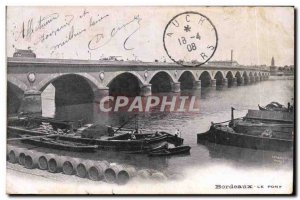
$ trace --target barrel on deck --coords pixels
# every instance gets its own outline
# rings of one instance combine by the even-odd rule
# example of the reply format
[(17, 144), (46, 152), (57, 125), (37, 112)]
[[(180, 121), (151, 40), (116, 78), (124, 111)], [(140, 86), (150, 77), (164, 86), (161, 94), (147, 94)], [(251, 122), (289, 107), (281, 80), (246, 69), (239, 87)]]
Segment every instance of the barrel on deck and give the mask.
[(80, 161), (76, 168), (76, 174), (78, 177), (85, 178), (88, 174), (88, 170), (92, 165), (93, 167), (94, 162), (90, 160), (81, 160), (81, 163)]
[(46, 157), (47, 156), (43, 154), (43, 155), (40, 156), (38, 160), (38, 167), (42, 170), (48, 170), (48, 162)]
[(46, 154), (46, 157), (48, 165), (48, 171), (54, 173), (56, 173), (61, 172), (62, 168), (63, 160), (64, 162), (63, 156), (61, 156), (54, 154)]
[(17, 161), (17, 159), (14, 151), (12, 151), (16, 148), (10, 145), (9, 146), (8, 144), (6, 153), (7, 155), (7, 161), (11, 162), (12, 163), (16, 163)]
[(143, 170), (139, 170), (137, 174), (138, 177), (142, 179), (146, 179), (144, 180), (150, 179), (151, 175), (151, 171), (148, 169), (141, 169)]
[(121, 185), (123, 185), (127, 183), (131, 179), (136, 176), (137, 173), (135, 168), (132, 166), (127, 165), (123, 165), (121, 170), (118, 172), (117, 177), (117, 183)]
[(156, 172), (151, 175), (151, 179), (157, 181), (166, 181), (167, 179), (167, 177), (161, 172)]
[(109, 163), (106, 161), (97, 161), (95, 162), (94, 162), (92, 166), (88, 169), (88, 175), (89, 179), (93, 180), (94, 181), (98, 181), (104, 179), (104, 174), (105, 170), (109, 167)]
[(27, 150), (25, 149), (22, 151), (21, 151), (18, 157), (18, 160), (19, 164), (24, 166), (25, 164), (25, 158)]
[(76, 168), (78, 164), (79, 164), (81, 160), (78, 158), (73, 158), (66, 156), (64, 161), (63, 163), (62, 170), (64, 174), (68, 175), (72, 175), (76, 173)]
[(13, 148), (13, 146), (9, 145), (7, 145), (6, 152), (6, 158), (8, 162), (9, 158), (9, 154), (10, 152)]
[(109, 183), (116, 183), (117, 181), (117, 174), (122, 170), (122, 166), (114, 164), (112, 164), (105, 170), (104, 174), (105, 180)]
[(25, 154), (27, 150), (24, 148), (15, 147), (11, 147), (8, 153), (8, 161), (12, 163), (17, 163), (17, 162), (22, 165), (24, 165), (25, 161)]
[(29, 169), (33, 169), (38, 167), (39, 158), (43, 155), (42, 153), (32, 150), (28, 150), (25, 154), (25, 159), (24, 166)]

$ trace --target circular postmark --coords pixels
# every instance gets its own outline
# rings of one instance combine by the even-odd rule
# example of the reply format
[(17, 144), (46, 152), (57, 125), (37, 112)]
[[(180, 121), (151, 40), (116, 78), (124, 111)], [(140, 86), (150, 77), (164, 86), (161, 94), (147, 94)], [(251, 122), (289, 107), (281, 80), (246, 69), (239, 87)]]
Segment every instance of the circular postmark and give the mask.
[(206, 63), (214, 54), (217, 48), (218, 40), (217, 30), (209, 18), (204, 15), (197, 12), (189, 11), (177, 15), (170, 20), (166, 26), (164, 31), (163, 40), (164, 48), (168, 56), (175, 62), (184, 66), (199, 66)]

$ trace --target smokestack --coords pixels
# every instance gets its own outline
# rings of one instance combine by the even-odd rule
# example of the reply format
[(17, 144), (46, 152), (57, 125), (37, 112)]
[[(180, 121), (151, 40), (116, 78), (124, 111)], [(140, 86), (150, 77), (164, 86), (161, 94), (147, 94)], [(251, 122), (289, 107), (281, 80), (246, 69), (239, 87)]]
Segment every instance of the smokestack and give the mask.
[(231, 50), (231, 62), (233, 62), (233, 50)]

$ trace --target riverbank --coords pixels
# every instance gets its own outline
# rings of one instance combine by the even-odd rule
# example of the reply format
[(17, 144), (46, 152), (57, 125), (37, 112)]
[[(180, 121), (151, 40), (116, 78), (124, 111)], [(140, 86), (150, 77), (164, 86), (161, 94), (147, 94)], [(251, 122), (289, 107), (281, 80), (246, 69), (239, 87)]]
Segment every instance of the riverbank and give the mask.
[[(291, 180), (293, 175), (292, 171), (274, 170), (267, 169), (261, 170), (239, 170), (226, 166), (214, 166), (199, 168), (189, 168), (184, 171), (185, 179), (174, 181), (143, 181), (136, 179), (125, 185), (119, 185), (111, 184), (100, 181), (95, 182), (87, 179), (82, 179), (75, 176), (69, 176), (61, 174), (54, 174), (38, 169), (28, 169), (16, 164), (7, 163), (6, 190), (7, 194), (188, 194), (232, 194), (236, 193), (245, 194), (249, 194), (253, 193), (260, 194), (287, 194), (292, 192), (292, 184)], [(239, 186), (248, 186), (245, 188), (239, 188)]]

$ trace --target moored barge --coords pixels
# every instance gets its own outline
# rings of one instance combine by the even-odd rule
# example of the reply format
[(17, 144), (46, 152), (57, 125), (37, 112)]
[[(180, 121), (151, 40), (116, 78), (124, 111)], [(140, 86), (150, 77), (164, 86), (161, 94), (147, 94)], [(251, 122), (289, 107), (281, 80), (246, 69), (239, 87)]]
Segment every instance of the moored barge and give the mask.
[(294, 121), (293, 123), (294, 116), (292, 112), (271, 111), (259, 110), (249, 110), (246, 116), (238, 119), (234, 119), (233, 114), (233, 108), (232, 111), (232, 116), (231, 120), (225, 122), (217, 123), (213, 123), (208, 131), (204, 133), (197, 134), (197, 142), (199, 143), (208, 142), (225, 145), (234, 146), (245, 148), (257, 149), (262, 150), (283, 151), (287, 151), (293, 149), (294, 137)]

